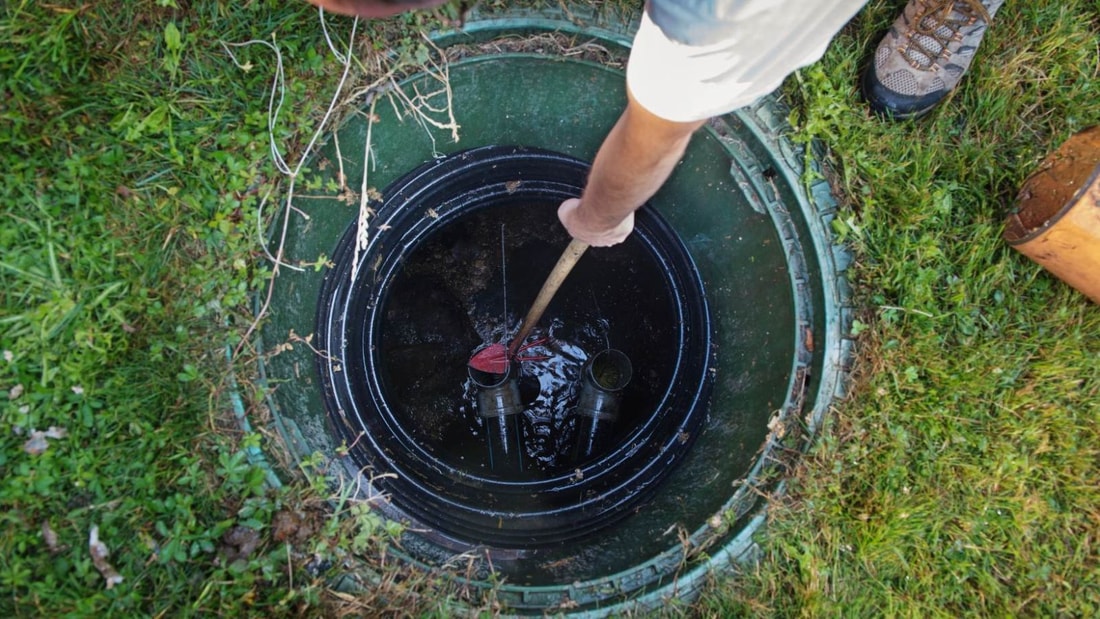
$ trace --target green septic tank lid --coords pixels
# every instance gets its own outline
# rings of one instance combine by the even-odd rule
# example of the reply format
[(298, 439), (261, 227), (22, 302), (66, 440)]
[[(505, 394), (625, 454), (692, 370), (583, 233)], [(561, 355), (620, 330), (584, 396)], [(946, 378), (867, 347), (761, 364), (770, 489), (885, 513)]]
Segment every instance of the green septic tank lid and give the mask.
[[(596, 616), (654, 607), (670, 597), (691, 597), (703, 585), (705, 575), (752, 556), (753, 536), (764, 523), (762, 493), (782, 490), (785, 467), (808, 445), (834, 396), (841, 393), (849, 349), (844, 271), (847, 255), (831, 243), (827, 228), (836, 204), (824, 180), (803, 183), (803, 151), (782, 136), (785, 114), (774, 98), (714, 120), (696, 135), (672, 177), (651, 202), (680, 237), (701, 277), (714, 330), (713, 392), (705, 422), (688, 455), (635, 514), (587, 538), (552, 547), (495, 549), (442, 532), (408, 533), (401, 543), (408, 561), (438, 568), (463, 550), (479, 557), (474, 585), (490, 588), (490, 569), (497, 571), (496, 598), (515, 613), (574, 612)], [(589, 162), (625, 104), (624, 78), (614, 61), (626, 55), (628, 20), (573, 13), (571, 22), (543, 12), (471, 19), (463, 32), (438, 33), (433, 39), (452, 57), (445, 77), (431, 72), (411, 76), (400, 84), (404, 95), (377, 95), (373, 120), (354, 114), (316, 158), (321, 188), (294, 202), (309, 219), (292, 217), (285, 248), (288, 260), (316, 261), (332, 255), (340, 238), (359, 215), (358, 201), (342, 200), (331, 182), (342, 169), (349, 187), (383, 189), (412, 170), (439, 157), (476, 147), (509, 144), (546, 149)], [(268, 400), (276, 426), (294, 460), (323, 454), (352, 481), (363, 473), (338, 451), (342, 441), (326, 408), (315, 356), (304, 346), (262, 360), (261, 375), (274, 387)], [(314, 333), (324, 272), (282, 272), (275, 284), (270, 316), (261, 337), (269, 348), (287, 340), (290, 333)], [(426, 120), (400, 104), (409, 94), (446, 115)], [(568, 50), (595, 49), (595, 58), (581, 59)], [(385, 222), (374, 221), (369, 235), (385, 235)], [(364, 479), (362, 497), (376, 496), (378, 490)], [(459, 129), (456, 143), (448, 127), (450, 111)], [(545, 45), (523, 44), (549, 35)], [(389, 507), (392, 518), (407, 517)]]

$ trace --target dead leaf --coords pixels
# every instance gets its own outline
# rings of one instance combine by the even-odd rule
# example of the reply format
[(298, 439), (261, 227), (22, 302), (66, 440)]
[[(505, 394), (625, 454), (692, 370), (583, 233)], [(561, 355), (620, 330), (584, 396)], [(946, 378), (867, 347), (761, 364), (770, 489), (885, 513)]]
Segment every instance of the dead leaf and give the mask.
[(246, 560), (258, 547), (261, 540), (259, 534), (252, 528), (240, 525), (236, 525), (227, 530), (223, 535), (221, 548), (228, 564), (240, 560)]
[(271, 527), (273, 538), (279, 542), (283, 542), (291, 538), (297, 531), (301, 524), (301, 518), (293, 512), (288, 510), (282, 510), (274, 514)]
[(786, 430), (785, 425), (781, 420), (778, 413), (772, 417), (767, 426), (769, 430), (775, 435), (775, 437), (780, 439), (784, 437)]
[(52, 529), (47, 521), (43, 521), (41, 527), (44, 541), (46, 542), (47, 547), (51, 553), (56, 553), (59, 547), (58, 536)]
[(24, 443), (23, 450), (30, 455), (39, 455), (45, 452), (48, 447), (48, 442), (46, 441), (44, 432), (38, 431), (33, 431), (30, 438)]
[(99, 540), (98, 525), (93, 525), (90, 531), (89, 540), (89, 552), (92, 558), (95, 568), (99, 571), (106, 581), (106, 588), (110, 589), (124, 581), (123, 577), (106, 560), (109, 555), (109, 551), (105, 544)]
[(41, 527), (43, 538), (51, 555), (56, 555), (68, 549), (67, 546), (62, 546), (59, 541), (58, 535), (52, 529), (48, 521), (43, 521)]
[(47, 439), (52, 439), (56, 440), (65, 438), (68, 432), (63, 428), (59, 428), (51, 425), (46, 431), (32, 430), (30, 433), (30, 437), (24, 444), (23, 448), (26, 453), (33, 455), (39, 455), (45, 452), (49, 445)]
[(14, 400), (18, 398), (23, 394), (24, 390), (24, 386), (21, 384), (17, 384), (9, 390), (8, 395), (9, 400)]
[(275, 513), (272, 519), (271, 530), (273, 539), (278, 542), (290, 542), (297, 545), (305, 544), (315, 532), (315, 527), (308, 515), (290, 509), (285, 509)]

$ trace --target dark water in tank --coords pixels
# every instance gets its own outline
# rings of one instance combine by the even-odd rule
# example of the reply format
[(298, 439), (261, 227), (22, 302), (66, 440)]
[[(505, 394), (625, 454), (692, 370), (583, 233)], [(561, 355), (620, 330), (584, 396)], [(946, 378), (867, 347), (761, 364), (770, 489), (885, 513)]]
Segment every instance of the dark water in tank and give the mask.
[(490, 462), (485, 421), (476, 411), (474, 386), (467, 373), (467, 361), (480, 346), (494, 342), (508, 343), (569, 239), (556, 217), (557, 203), (525, 200), (501, 200), (455, 219), (406, 253), (401, 271), (380, 299), (383, 320), (375, 360), (385, 396), (401, 425), (434, 457), (479, 477), (522, 480), (557, 475), (585, 464), (572, 452), (578, 425), (574, 413), (582, 366), (589, 357), (609, 347), (624, 351), (633, 366), (633, 379), (623, 392), (619, 418), (603, 440), (604, 451), (614, 447), (639, 423), (654, 413), (673, 377), (680, 329), (665, 270), (638, 233), (613, 248), (590, 248), (569, 275), (519, 353), (519, 383), (524, 409), (518, 423), (523, 449), (523, 470), (494, 470)]

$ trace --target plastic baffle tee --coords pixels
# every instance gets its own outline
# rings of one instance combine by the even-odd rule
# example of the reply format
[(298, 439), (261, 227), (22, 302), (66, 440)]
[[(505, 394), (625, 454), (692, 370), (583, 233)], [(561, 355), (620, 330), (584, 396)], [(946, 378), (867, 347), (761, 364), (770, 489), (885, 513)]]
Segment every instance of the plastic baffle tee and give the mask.
[(477, 388), (477, 410), (486, 427), (491, 470), (498, 474), (519, 473), (523, 471), (523, 440), (520, 420), (523, 409), (517, 378), (517, 368), (511, 363), (503, 374), (494, 374), (480, 371), (474, 368), (468, 368), (469, 375)]

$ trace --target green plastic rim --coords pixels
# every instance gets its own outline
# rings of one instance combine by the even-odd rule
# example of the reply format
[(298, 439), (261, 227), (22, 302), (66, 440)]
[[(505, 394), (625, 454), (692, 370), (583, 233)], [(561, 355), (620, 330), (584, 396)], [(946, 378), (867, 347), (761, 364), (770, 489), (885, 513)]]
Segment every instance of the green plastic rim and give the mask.
[[(505, 571), (505, 585), (493, 584), (489, 566), (564, 563), (572, 557), (568, 548), (544, 555), (489, 553), (479, 559), (477, 576), (468, 584), (494, 590), (495, 598), (516, 614), (559, 612), (596, 617), (656, 608), (671, 598), (690, 599), (703, 587), (709, 574), (727, 571), (755, 556), (755, 540), (765, 521), (764, 494), (783, 492), (785, 472), (810, 443), (834, 399), (843, 394), (851, 351), (847, 285), (842, 277), (850, 257), (830, 239), (830, 225), (837, 203), (821, 175), (805, 173), (806, 151), (785, 137), (785, 110), (771, 97), (711, 122), (692, 143), (679, 169), (652, 202), (674, 222), (701, 262), (724, 312), (727, 360), (716, 379), (725, 389), (713, 399), (713, 418), (694, 448), (699, 457), (665, 482), (669, 489), (650, 511), (669, 510), (684, 499), (676, 493), (705, 497), (693, 513), (669, 521), (639, 513), (635, 527), (582, 550), (587, 556), (632, 543), (643, 531), (653, 538), (643, 559), (625, 552), (623, 562), (595, 560), (577, 573)], [(551, 148), (590, 160), (623, 106), (622, 73), (614, 68), (546, 51), (479, 54), (451, 63), (449, 70), (458, 119), (465, 131), (459, 144), (448, 143), (445, 132), (399, 120), (396, 112), (375, 111), (383, 119), (373, 125), (370, 185), (380, 187), (438, 153), (497, 143), (518, 143)], [(310, 351), (297, 347), (262, 361), (259, 372), (269, 388), (274, 423), (293, 461), (319, 454), (351, 481), (363, 474), (337, 455), (338, 444), (328, 428)], [(572, 13), (569, 20), (548, 12), (473, 17), (462, 32), (437, 33), (433, 38), (444, 49), (491, 40), (554, 33), (576, 43), (594, 43), (625, 57), (633, 22), (622, 17)], [(311, 217), (289, 234), (288, 256), (310, 262), (327, 255), (358, 209), (330, 198), (295, 201)], [(271, 319), (261, 335), (268, 347), (286, 340), (288, 332), (311, 333), (320, 275), (289, 273), (277, 281)], [(443, 566), (460, 551), (479, 552), (458, 540), (426, 539), (412, 534), (401, 541), (408, 561), (462, 580), (465, 573), (449, 573)], [(342, 164), (351, 188), (361, 183), (367, 122), (355, 116), (339, 132)], [(510, 114), (508, 99), (484, 94), (502, 88), (511, 93), (529, 93)], [(414, 74), (403, 86), (426, 89), (436, 78)], [(332, 143), (321, 154), (331, 178), (337, 153)], [(252, 460), (272, 473), (271, 456), (250, 451)], [(759, 328), (756, 312), (767, 312), (775, 321)], [(367, 483), (361, 497), (376, 499)], [(752, 303), (737, 300), (751, 293)]]

